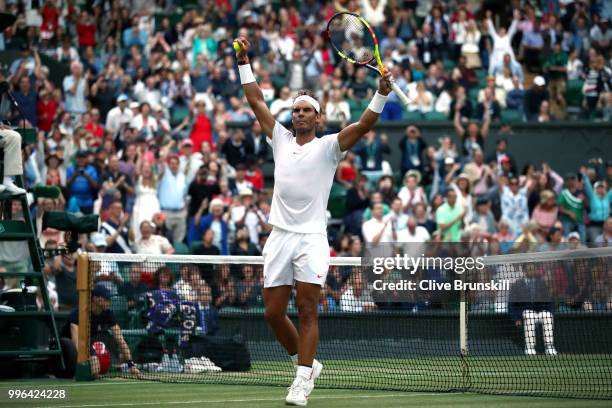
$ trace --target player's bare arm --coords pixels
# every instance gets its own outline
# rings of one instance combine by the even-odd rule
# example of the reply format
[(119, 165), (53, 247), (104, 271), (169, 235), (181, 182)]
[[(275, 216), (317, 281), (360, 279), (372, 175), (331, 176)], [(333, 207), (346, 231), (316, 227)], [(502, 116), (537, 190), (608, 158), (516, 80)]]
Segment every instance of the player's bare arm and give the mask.
[(264, 100), (263, 94), (252, 73), (249, 59), (247, 54), (250, 47), (249, 41), (245, 37), (241, 37), (234, 40), (241, 48), (236, 52), (236, 56), (239, 67), (242, 86), (249, 105), (253, 111), (263, 130), (268, 137), (272, 138), (273, 130), (275, 123), (275, 119)]
[(366, 133), (372, 129), (378, 119), (387, 97), (391, 90), (390, 82), (391, 74), (387, 72), (379, 80), (378, 90), (369, 106), (364, 112), (358, 121), (344, 128), (338, 135), (338, 141), (341, 151), (345, 151), (351, 149)]

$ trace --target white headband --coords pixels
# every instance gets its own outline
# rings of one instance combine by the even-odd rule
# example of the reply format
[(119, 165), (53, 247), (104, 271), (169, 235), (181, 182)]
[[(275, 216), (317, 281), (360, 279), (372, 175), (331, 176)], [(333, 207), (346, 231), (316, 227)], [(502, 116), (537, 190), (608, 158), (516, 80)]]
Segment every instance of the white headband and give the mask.
[(311, 96), (305, 95), (301, 95), (294, 99), (293, 106), (295, 106), (297, 102), (304, 101), (308, 103), (311, 104), (317, 113), (320, 113), (320, 106), (318, 102), (313, 98)]

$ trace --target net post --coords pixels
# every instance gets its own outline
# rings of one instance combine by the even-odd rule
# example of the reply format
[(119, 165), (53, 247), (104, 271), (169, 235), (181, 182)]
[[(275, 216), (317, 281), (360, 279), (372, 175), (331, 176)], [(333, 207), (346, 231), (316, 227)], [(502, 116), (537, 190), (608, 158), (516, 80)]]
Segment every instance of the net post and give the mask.
[(465, 358), (468, 354), (468, 339), (467, 316), (467, 305), (465, 299), (465, 292), (463, 289), (461, 294), (460, 309), (460, 321), (459, 319), (460, 325), (460, 347), (461, 355)]
[(470, 376), (468, 360), (468, 328), (467, 326), (468, 310), (466, 298), (465, 281), (465, 275), (462, 275), (462, 285), (460, 294), (459, 325), (460, 344), (461, 366), (461, 374), (463, 382), (463, 391), (468, 391), (470, 388)]
[(77, 290), (79, 294), (79, 320), (78, 333), (77, 356), (77, 364), (75, 378), (78, 381), (88, 381), (93, 380), (90, 364), (90, 354), (89, 339), (91, 288), (89, 265), (89, 259), (87, 253), (83, 252), (78, 254), (77, 259)]

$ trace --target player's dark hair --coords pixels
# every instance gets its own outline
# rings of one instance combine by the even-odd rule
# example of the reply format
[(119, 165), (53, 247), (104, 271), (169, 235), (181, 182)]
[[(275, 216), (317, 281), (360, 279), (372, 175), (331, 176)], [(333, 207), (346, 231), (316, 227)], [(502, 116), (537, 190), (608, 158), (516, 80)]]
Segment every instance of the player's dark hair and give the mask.
[(311, 90), (306, 89), (302, 89), (297, 92), (297, 96), (301, 96), (304, 95), (309, 96), (315, 99), (316, 101), (316, 98), (314, 94)]

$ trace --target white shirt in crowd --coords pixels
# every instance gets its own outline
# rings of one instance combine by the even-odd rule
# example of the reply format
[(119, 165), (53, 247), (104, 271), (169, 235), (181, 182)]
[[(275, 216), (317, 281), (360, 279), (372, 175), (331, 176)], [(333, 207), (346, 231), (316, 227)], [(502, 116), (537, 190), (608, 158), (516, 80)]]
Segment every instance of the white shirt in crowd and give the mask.
[(354, 312), (358, 313), (363, 311), (364, 306), (374, 306), (375, 304), (369, 290), (366, 289), (362, 290), (361, 295), (357, 297), (354, 292), (353, 288), (349, 287), (341, 296), (340, 303), (340, 308), (342, 312)]
[(390, 222), (385, 225), (385, 221), (374, 219), (376, 218), (372, 218), (362, 224), (362, 233), (366, 244), (371, 244), (374, 238), (384, 227), (384, 231), (378, 243), (393, 242), (392, 227), (392, 223)]
[(425, 227), (421, 226), (416, 226), (414, 231), (410, 231), (408, 227), (401, 230), (397, 231), (397, 242), (404, 243), (420, 243), (428, 241), (432, 238), (431, 237), (428, 231)]
[(275, 164), (274, 175), (275, 181), (269, 223), (275, 227), (288, 231), (300, 233), (312, 233), (327, 234), (327, 205), (331, 188), (338, 164), (341, 159), (342, 155), (338, 141), (338, 134), (326, 135), (320, 138), (316, 138), (302, 146), (298, 145), (292, 133), (276, 121), (273, 131), (273, 138), (267, 141), (272, 147)]
[(142, 238), (136, 242), (135, 247), (135, 252), (139, 254), (160, 255), (173, 248), (168, 239), (162, 236), (158, 235), (151, 235), (148, 240)]
[(127, 107), (122, 111), (118, 105), (109, 111), (107, 115), (106, 124), (105, 128), (115, 134), (121, 127), (124, 124), (128, 125), (132, 121), (133, 117), (133, 111)]

